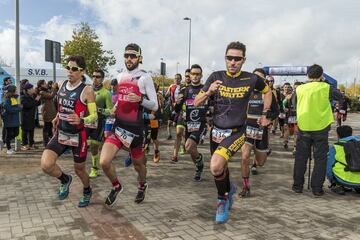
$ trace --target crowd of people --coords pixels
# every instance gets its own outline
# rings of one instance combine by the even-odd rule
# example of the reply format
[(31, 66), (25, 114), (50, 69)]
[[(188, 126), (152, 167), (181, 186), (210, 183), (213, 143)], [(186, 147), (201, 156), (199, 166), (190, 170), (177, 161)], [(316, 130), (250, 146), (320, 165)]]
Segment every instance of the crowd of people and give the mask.
[[(199, 64), (193, 64), (185, 73), (184, 82), (181, 74), (175, 74), (175, 83), (171, 85), (163, 96), (149, 74), (139, 67), (143, 60), (141, 47), (133, 43), (126, 45), (123, 56), (125, 68), (116, 78), (106, 83), (104, 71), (99, 69), (92, 73), (93, 85), (86, 85), (83, 80), (86, 69), (85, 59), (81, 56), (71, 56), (67, 60), (68, 79), (56, 83), (40, 80), (35, 87), (26, 80), (21, 81), (19, 101), (15, 85), (11, 85), (11, 79), (5, 79), (4, 86), (5, 94), (2, 107), (3, 129), (3, 140), (6, 144), (8, 154), (14, 154), (11, 144), (21, 128), (22, 142), (21, 150), (26, 151), (36, 148), (34, 141), (34, 131), (36, 124), (36, 111), (40, 104), (44, 124), (43, 129), (43, 141), (45, 148), (41, 158), (41, 167), (45, 173), (61, 181), (58, 196), (62, 201), (67, 198), (73, 177), (64, 172), (57, 163), (58, 157), (68, 151), (72, 151), (75, 172), (83, 184), (83, 194), (77, 206), (84, 207), (89, 205), (92, 194), (90, 178), (96, 178), (100, 169), (106, 174), (112, 188), (105, 200), (106, 207), (113, 206), (124, 188), (116, 173), (113, 161), (118, 151), (122, 149), (130, 153), (125, 166), (133, 165), (137, 173), (138, 189), (134, 202), (141, 203), (144, 199), (148, 188), (147, 177), (146, 157), (152, 141), (154, 150), (153, 159), (155, 163), (166, 161), (166, 157), (161, 157), (158, 136), (161, 120), (166, 108), (168, 112), (167, 133), (167, 141), (172, 139), (172, 127), (176, 128), (176, 134), (172, 156), (167, 160), (174, 164), (178, 163), (178, 154), (189, 154), (194, 166), (194, 181), (201, 182), (204, 169), (204, 162), (209, 161), (217, 192), (217, 207), (215, 217), (215, 223), (223, 223), (227, 221), (237, 187), (230, 179), (230, 172), (228, 162), (236, 152), (241, 151), (242, 190), (238, 193), (240, 197), (250, 197), (250, 172), (254, 175), (258, 174), (258, 167), (263, 166), (271, 153), (270, 138), (274, 137), (279, 128), (285, 152), (289, 147), (289, 139), (293, 138), (292, 152), (295, 157), (293, 191), (297, 193), (302, 193), (307, 162), (313, 152), (315, 162), (311, 180), (311, 188), (315, 198), (324, 195), (323, 186), (327, 174), (334, 192), (344, 194), (345, 190), (360, 189), (359, 145), (348, 126), (338, 127), (339, 145), (329, 150), (328, 135), (333, 119), (333, 111), (331, 101), (337, 101), (335, 111), (341, 113), (341, 120), (345, 122), (349, 104), (348, 98), (324, 80), (322, 67), (315, 64), (308, 68), (308, 82), (286, 83), (275, 89), (275, 79), (261, 68), (255, 69), (252, 73), (241, 70), (246, 60), (246, 46), (239, 42), (232, 42), (226, 47), (225, 56), (226, 70), (213, 72), (202, 85), (203, 70)], [(209, 134), (211, 158), (207, 160), (198, 148)], [(90, 173), (85, 169), (88, 150), (91, 154), (91, 164)], [(249, 158), (254, 150), (252, 162)]]

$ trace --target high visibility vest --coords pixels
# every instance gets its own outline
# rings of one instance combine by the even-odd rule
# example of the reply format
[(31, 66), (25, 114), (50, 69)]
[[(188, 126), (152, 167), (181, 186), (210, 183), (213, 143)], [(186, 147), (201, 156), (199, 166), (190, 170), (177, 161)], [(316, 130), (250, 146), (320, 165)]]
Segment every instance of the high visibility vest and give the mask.
[(334, 144), (335, 152), (335, 159), (336, 161), (332, 168), (332, 170), (335, 176), (336, 176), (343, 181), (350, 184), (360, 184), (360, 172), (355, 172), (345, 171), (345, 166), (347, 165), (344, 147), (340, 145)]
[(333, 121), (333, 116), (330, 102), (329, 97), (330, 89), (330, 85), (324, 82), (311, 82), (298, 86), (296, 90), (297, 100), (297, 116), (298, 126), (300, 130), (305, 131), (319, 131), (324, 129), (330, 125)]

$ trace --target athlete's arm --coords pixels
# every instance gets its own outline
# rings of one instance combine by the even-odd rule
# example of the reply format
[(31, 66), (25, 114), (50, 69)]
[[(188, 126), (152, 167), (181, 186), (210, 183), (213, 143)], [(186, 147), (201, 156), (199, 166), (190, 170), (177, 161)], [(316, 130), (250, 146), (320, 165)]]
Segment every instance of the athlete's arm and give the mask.
[(111, 110), (113, 107), (112, 101), (112, 97), (109, 91), (107, 91), (105, 97), (104, 95), (105, 99), (105, 110), (104, 108), (102, 113), (106, 116), (110, 115)]
[(267, 127), (270, 123), (270, 119), (266, 119), (267, 111), (270, 109), (272, 100), (272, 93), (270, 88), (269, 87), (262, 78), (258, 77), (256, 78), (255, 89), (262, 92), (264, 97), (264, 101), (263, 114), (259, 121), (260, 124), (265, 127), (266, 125)]
[(217, 80), (215, 79), (215, 75), (213, 74), (211, 74), (207, 80), (203, 88), (202, 89), (196, 97), (194, 101), (194, 106), (197, 107), (203, 105), (209, 97), (211, 97), (219, 88), (222, 82), (223, 81)]
[(69, 123), (73, 125), (77, 125), (81, 123), (81, 120), (83, 120), (85, 124), (89, 124), (94, 123), (96, 122), (98, 117), (97, 114), (97, 110), (95, 100), (94, 92), (92, 87), (90, 86), (86, 86), (83, 93), (81, 97), (82, 102), (86, 102), (87, 107), (88, 111), (88, 116), (81, 118), (76, 114), (75, 113), (71, 114), (68, 115), (68, 119)]

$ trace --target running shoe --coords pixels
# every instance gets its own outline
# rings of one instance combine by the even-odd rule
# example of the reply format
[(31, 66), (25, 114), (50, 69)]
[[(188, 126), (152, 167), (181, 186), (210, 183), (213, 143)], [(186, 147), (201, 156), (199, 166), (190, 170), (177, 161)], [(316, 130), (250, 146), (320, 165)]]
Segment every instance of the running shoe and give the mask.
[(243, 187), (242, 191), (239, 193), (239, 197), (246, 198), (246, 197), (250, 197), (250, 187)]
[(98, 169), (94, 168), (91, 168), (89, 176), (91, 178), (96, 178), (98, 175)]
[(64, 184), (61, 184), (59, 189), (58, 196), (60, 200), (62, 200), (66, 199), (69, 193), (69, 188), (72, 182), (72, 176), (70, 175), (68, 175), (68, 182)]
[(89, 205), (92, 194), (92, 191), (88, 192), (90, 193), (85, 194), (81, 197), (79, 202), (78, 205), (79, 208), (83, 208), (88, 206)]
[(185, 155), (186, 153), (185, 147), (183, 146), (181, 146), (180, 149), (179, 154), (181, 155)]
[(174, 156), (173, 155), (171, 162), (172, 163), (174, 164), (178, 162), (178, 158)]
[(229, 201), (224, 199), (218, 199), (217, 204), (216, 218), (215, 219), (216, 224), (220, 224), (224, 223), (228, 220), (229, 216)]
[(169, 135), (167, 138), (167, 140), (171, 140), (172, 139), (172, 135)]
[(160, 152), (157, 150), (156, 149), (154, 155), (153, 160), (156, 164), (157, 163), (160, 161)]
[(253, 175), (257, 175), (258, 173), (257, 171), (257, 167), (256, 166), (252, 166), (251, 169), (252, 176)]
[(141, 188), (141, 187), (138, 188), (138, 192), (135, 199), (135, 202), (139, 204), (140, 203), (145, 199), (145, 195), (148, 188), (148, 184), (146, 183), (145, 182), (144, 187)]
[(123, 189), (123, 187), (121, 186), (117, 188), (113, 188), (109, 194), (105, 201), (105, 205), (109, 207), (113, 206), (116, 203), (117, 199), (117, 195), (121, 193), (122, 193)]

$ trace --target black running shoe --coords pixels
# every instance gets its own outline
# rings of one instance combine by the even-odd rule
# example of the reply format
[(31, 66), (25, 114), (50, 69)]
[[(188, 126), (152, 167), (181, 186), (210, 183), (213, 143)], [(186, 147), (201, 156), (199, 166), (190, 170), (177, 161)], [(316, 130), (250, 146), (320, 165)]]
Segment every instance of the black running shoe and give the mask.
[(285, 144), (283, 145), (285, 150), (288, 150), (288, 144), (287, 143), (283, 143)]
[(258, 174), (257, 167), (256, 166), (252, 166), (251, 169), (252, 176), (253, 175), (257, 175)]
[(148, 185), (149, 184), (145, 183), (143, 188), (138, 188), (138, 192), (135, 199), (135, 202), (139, 204), (140, 203), (145, 199), (145, 195), (148, 187)]
[(172, 139), (172, 135), (169, 135), (167, 138), (167, 140), (171, 140)]
[(123, 191), (123, 187), (121, 186), (118, 188), (113, 188), (109, 194), (105, 201), (105, 205), (109, 207), (111, 207), (116, 203), (117, 199), (117, 195), (121, 193)]
[(331, 187), (331, 191), (337, 194), (341, 195), (345, 195), (345, 190), (343, 186), (339, 185), (333, 185), (335, 186)]

